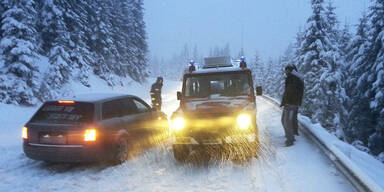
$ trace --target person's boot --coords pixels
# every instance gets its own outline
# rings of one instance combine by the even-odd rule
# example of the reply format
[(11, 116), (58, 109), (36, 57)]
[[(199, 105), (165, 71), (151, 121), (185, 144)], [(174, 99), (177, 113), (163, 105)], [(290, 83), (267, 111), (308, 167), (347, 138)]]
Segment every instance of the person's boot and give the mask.
[(286, 148), (287, 147), (292, 146), (294, 144), (293, 141), (285, 141)]

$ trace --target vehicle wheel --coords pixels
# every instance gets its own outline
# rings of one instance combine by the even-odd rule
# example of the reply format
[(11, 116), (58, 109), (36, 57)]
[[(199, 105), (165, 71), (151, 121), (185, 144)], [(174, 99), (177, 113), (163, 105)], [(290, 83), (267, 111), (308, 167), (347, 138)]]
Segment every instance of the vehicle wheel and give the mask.
[(122, 163), (128, 159), (129, 152), (128, 151), (128, 141), (126, 139), (122, 138), (120, 138), (116, 146), (116, 153), (113, 164), (117, 165)]
[(185, 162), (189, 155), (189, 148), (187, 146), (173, 145), (173, 151), (174, 157), (177, 161), (183, 163), (181, 162)]

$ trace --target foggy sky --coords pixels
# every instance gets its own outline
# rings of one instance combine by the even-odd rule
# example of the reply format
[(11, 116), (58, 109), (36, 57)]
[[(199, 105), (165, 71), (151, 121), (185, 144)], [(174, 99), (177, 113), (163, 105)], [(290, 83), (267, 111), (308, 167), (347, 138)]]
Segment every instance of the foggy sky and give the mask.
[[(247, 57), (251, 58), (255, 50), (265, 59), (269, 57), (276, 58), (283, 53), (289, 43), (292, 42), (299, 28), (303, 28), (308, 17), (311, 13), (310, 0), (144, 0), (145, 15), (144, 17), (146, 24), (150, 54), (160, 57), (167, 58), (176, 53), (179, 53), (186, 42), (190, 47), (197, 46), (201, 53), (208, 54), (210, 49), (216, 45), (223, 46), (228, 42), (230, 45), (232, 57), (237, 55), (240, 50), (242, 43)], [(348, 21), (352, 26), (357, 24), (362, 12), (369, 4), (369, 0), (334, 0), (337, 15), (341, 25)]]

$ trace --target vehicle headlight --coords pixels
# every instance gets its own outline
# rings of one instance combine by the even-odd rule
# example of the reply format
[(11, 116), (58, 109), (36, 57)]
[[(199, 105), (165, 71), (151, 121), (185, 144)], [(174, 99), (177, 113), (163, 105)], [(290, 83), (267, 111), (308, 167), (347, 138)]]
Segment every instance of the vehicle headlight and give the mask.
[(184, 128), (185, 124), (185, 121), (182, 117), (179, 117), (175, 118), (172, 122), (172, 126), (173, 130), (180, 130)]
[(249, 128), (249, 127), (251, 123), (251, 119), (250, 115), (246, 114), (240, 114), (237, 118), (237, 125), (238, 125), (240, 129), (245, 129)]

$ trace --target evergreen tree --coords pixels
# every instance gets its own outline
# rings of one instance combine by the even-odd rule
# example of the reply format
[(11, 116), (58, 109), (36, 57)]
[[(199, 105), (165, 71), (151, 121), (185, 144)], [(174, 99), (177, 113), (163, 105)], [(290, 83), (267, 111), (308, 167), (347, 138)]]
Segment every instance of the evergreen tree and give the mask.
[(117, 51), (112, 37), (113, 31), (112, 33), (113, 25), (111, 19), (113, 18), (112, 13), (114, 12), (113, 5), (113, 1), (105, 1), (99, 0), (97, 1), (91, 1), (90, 7), (91, 7), (89, 20), (90, 26), (92, 33), (89, 39), (88, 44), (90, 50), (93, 54), (94, 60), (95, 60), (93, 68), (94, 73), (107, 81), (112, 81), (108, 74), (112, 73), (112, 64), (118, 63), (117, 56), (118, 52)]
[[(229, 56), (230, 58), (231, 55), (230, 50), (230, 46), (228, 42), (224, 47), (222, 51), (222, 55), (225, 56)], [(244, 52), (243, 55), (241, 56), (244, 56)]]
[(38, 4), (41, 8), (39, 12), (40, 16), (38, 17), (42, 18), (38, 24), (40, 31), (40, 38), (42, 39), (41, 48), (43, 52), (47, 52), (50, 64), (49, 68), (46, 74), (42, 74), (45, 80), (41, 84), (39, 93), (36, 95), (39, 99), (44, 100), (52, 98), (57, 97), (61, 88), (63, 84), (67, 83), (71, 78), (71, 74), (74, 69), (71, 64), (68, 45), (70, 36), (67, 31), (63, 16), (63, 13), (59, 7), (51, 0), (45, 0), (43, 1), (38, 1)]
[(379, 155), (380, 153), (384, 153), (384, 88), (384, 0), (376, 0), (370, 8), (370, 13), (369, 15), (371, 23), (370, 40), (371, 44), (367, 60), (367, 65), (371, 66), (365, 77), (370, 86), (367, 90), (365, 94), (369, 99), (370, 103), (370, 107), (373, 113), (374, 121), (374, 129), (372, 134), (369, 138), (368, 145), (371, 151), (375, 155)]
[[(295, 53), (296, 53), (295, 46), (291, 44), (289, 44), (282, 57), (280, 57), (279, 62), (277, 66), (277, 73), (275, 77), (276, 81), (276, 98), (282, 99), (285, 87), (285, 67), (290, 64), (292, 64), (296, 66), (296, 62), (294, 61)], [(301, 43), (295, 42), (298, 44), (300, 44)]]
[(367, 31), (368, 29), (368, 17), (364, 12), (363, 14), (354, 37), (349, 44), (347, 48), (348, 52), (345, 59), (348, 64), (347, 69), (349, 77), (346, 81), (346, 85), (347, 93), (350, 99), (346, 106), (349, 112), (349, 122), (347, 125), (348, 128), (345, 132), (349, 142), (353, 142), (355, 140), (359, 140), (367, 145), (368, 136), (372, 133), (373, 127), (372, 123), (374, 123), (372, 119), (373, 115), (369, 107), (369, 100), (366, 96), (362, 90), (364, 90), (370, 85), (364, 80), (366, 75), (365, 73), (368, 71), (370, 66), (366, 65), (366, 57), (369, 52), (369, 44)]
[(96, 53), (91, 52), (87, 43), (88, 43), (92, 33), (90, 25), (92, 23), (87, 20), (92, 16), (91, 10), (93, 10), (88, 6), (91, 4), (85, 1), (74, 2), (76, 1), (57, 0), (56, 2), (58, 7), (62, 10), (64, 20), (67, 31), (66, 31), (69, 37), (67, 44), (63, 46), (68, 48), (68, 53), (70, 57), (70, 61), (71, 65), (68, 67), (72, 67), (78, 70), (73, 72), (73, 76), (75, 80), (79, 80), (83, 85), (88, 86), (89, 66), (95, 66)]
[(313, 121), (321, 123), (324, 127), (333, 131), (340, 131), (342, 128), (342, 119), (345, 113), (344, 109), (341, 107), (344, 99), (344, 90), (342, 86), (342, 74), (340, 71), (340, 65), (339, 56), (337, 48), (332, 42), (332, 34), (329, 34), (331, 26), (324, 15), (323, 0), (312, 0), (312, 14), (307, 22), (307, 26), (299, 52), (298, 61), (298, 65), (301, 72), (304, 73), (306, 87), (305, 92), (302, 110), (302, 114), (309, 116)]
[(272, 97), (276, 97), (275, 96), (274, 94), (275, 90), (274, 84), (276, 79), (274, 79), (275, 74), (277, 74), (276, 67), (272, 59), (273, 58), (269, 58), (267, 64), (266, 64), (263, 76), (263, 82), (264, 92), (268, 95)]
[(131, 9), (128, 11), (132, 14), (131, 17), (131, 26), (129, 38), (129, 42), (127, 42), (132, 44), (127, 46), (132, 48), (128, 48), (127, 51), (130, 51), (132, 55), (129, 61), (129, 69), (128, 74), (135, 80), (141, 82), (147, 77), (147, 70), (146, 72), (147, 64), (147, 60), (146, 55), (147, 57), (148, 47), (146, 41), (147, 37), (146, 36), (144, 19), (143, 12), (143, 0), (130, 0), (127, 2), (131, 5)]
[(39, 70), (35, 60), (38, 55), (37, 51), (36, 42), (37, 34), (35, 28), (36, 17), (35, 2), (31, 0), (21, 0), (17, 1), (9, 1), (5, 3), (10, 7), (3, 13), (1, 27), (3, 37), (2, 38), (0, 44), (4, 60), (4, 64), (0, 70), (0, 100), (7, 103), (13, 103), (25, 105), (31, 105), (36, 104), (37, 100), (34, 98), (34, 94), (38, 92), (38, 76)]
[(339, 24), (335, 11), (336, 7), (333, 5), (333, 1), (331, 0), (329, 0), (326, 7), (325, 8), (325, 13), (324, 11), (326, 23), (325, 31), (328, 35), (329, 39), (331, 40), (333, 44), (335, 44), (339, 38), (338, 30)]
[(255, 86), (263, 86), (263, 82), (264, 66), (263, 62), (261, 58), (258, 53), (259, 52), (255, 52), (253, 56), (253, 57), (252, 61), (248, 63), (250, 69), (252, 70), (253, 78)]
[(341, 52), (341, 54), (346, 60), (346, 56), (349, 52), (348, 48), (349, 46), (349, 44), (352, 38), (352, 36), (350, 32), (350, 27), (348, 23), (346, 22), (344, 25), (343, 29), (340, 32), (339, 38), (338, 41), (338, 48)]

